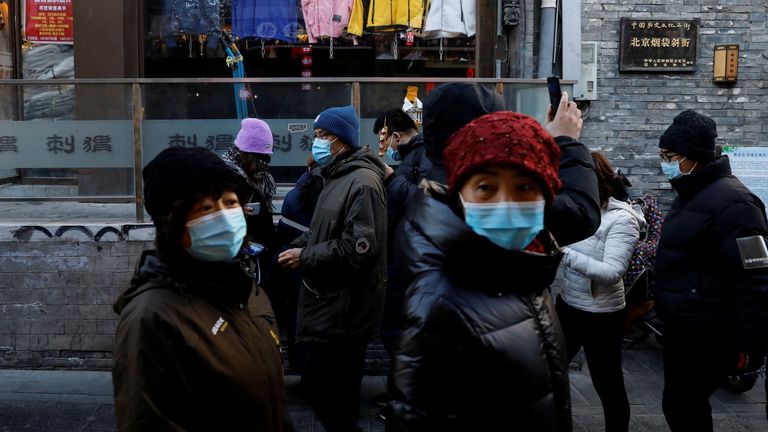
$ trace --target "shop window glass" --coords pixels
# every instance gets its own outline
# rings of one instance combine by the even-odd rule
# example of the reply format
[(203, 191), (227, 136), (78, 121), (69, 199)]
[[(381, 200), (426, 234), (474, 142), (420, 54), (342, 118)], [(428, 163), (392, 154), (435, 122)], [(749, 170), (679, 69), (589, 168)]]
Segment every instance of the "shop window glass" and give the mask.
[(419, 76), (442, 77), (473, 77), (475, 64), (474, 1), (450, 2), (459, 8), (455, 11), (446, 6), (449, 2), (417, 0), (365, 0), (350, 2), (345, 6), (323, 0), (147, 0), (145, 4), (145, 77), (223, 77), (231, 75), (224, 59), (227, 55), (218, 35), (223, 31), (235, 37), (238, 48), (244, 57), (247, 77), (398, 77)]

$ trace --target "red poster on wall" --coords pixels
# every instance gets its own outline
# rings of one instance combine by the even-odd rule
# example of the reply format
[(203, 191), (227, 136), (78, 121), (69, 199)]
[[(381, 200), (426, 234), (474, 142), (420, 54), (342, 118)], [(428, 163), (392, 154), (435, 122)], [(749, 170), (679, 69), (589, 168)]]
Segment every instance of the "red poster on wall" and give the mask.
[(25, 5), (25, 40), (36, 43), (73, 44), (73, 15), (72, 0), (26, 0)]

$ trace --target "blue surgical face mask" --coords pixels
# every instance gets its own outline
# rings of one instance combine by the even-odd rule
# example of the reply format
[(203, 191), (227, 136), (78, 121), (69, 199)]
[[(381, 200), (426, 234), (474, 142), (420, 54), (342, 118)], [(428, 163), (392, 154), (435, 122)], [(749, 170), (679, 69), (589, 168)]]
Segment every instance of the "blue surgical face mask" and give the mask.
[(398, 151), (393, 149), (390, 145), (387, 149), (386, 153), (389, 158), (394, 161), (400, 161), (401, 159), (400, 155)]
[(478, 234), (487, 238), (500, 247), (511, 250), (522, 250), (530, 244), (544, 227), (544, 215), (545, 201), (521, 202), (473, 203), (465, 202), (460, 198), (465, 210), (465, 222)]
[(680, 161), (676, 160), (671, 162), (661, 162), (661, 167), (662, 171), (670, 180), (678, 178), (682, 176), (683, 174), (681, 170), (679, 165)]
[(312, 151), (312, 155), (314, 159), (318, 164), (322, 165), (326, 165), (332, 160), (333, 156), (331, 152), (331, 144), (336, 141), (337, 138), (332, 141), (330, 141), (317, 137), (313, 140)]
[(191, 244), (188, 250), (191, 255), (198, 260), (212, 262), (225, 262), (232, 261), (241, 248), (246, 232), (246, 223), (242, 209), (238, 207), (215, 212), (192, 220), (186, 223), (191, 239)]
[(661, 162), (661, 168), (663, 173), (671, 180), (690, 174), (692, 172), (696, 165), (687, 173), (683, 173), (680, 168), (680, 163), (686, 159), (685, 157), (680, 160), (676, 160), (669, 162)]

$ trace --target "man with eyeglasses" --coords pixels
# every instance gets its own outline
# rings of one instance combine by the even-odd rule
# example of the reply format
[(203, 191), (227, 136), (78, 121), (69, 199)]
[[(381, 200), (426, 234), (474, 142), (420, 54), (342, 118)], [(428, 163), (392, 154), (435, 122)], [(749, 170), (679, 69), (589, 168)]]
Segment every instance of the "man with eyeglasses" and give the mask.
[(387, 236), (387, 208), (384, 181), (394, 171), (369, 149), (360, 145), (358, 117), (352, 106), (330, 108), (320, 113), (314, 122), (315, 138), (312, 148), (312, 157), (320, 165), (325, 184), (319, 197), (308, 231), (291, 243), (292, 248), (279, 254), (278, 263), (291, 268), (301, 267), (304, 277), (299, 295), (296, 340), (304, 346), (305, 358), (301, 383), (307, 391), (312, 407), (327, 432), (350, 432), (358, 430), (359, 402), (367, 344), (372, 339), (378, 336), (384, 304)]
[(716, 124), (711, 118), (690, 109), (679, 114), (659, 139), (661, 168), (677, 194), (664, 221), (656, 259), (656, 310), (665, 324), (664, 345), (664, 376), (663, 410), (671, 431), (713, 431), (709, 400), (727, 374), (756, 371), (762, 364), (768, 340), (768, 260), (765, 237), (768, 232), (764, 204), (732, 174), (728, 157), (715, 155)]

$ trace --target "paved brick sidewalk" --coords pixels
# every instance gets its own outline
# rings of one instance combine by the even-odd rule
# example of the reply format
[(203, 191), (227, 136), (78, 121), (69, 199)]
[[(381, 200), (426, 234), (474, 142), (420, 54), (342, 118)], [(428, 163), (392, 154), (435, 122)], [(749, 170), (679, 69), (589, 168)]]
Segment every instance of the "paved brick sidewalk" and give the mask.
[[(0, 432), (87, 431), (114, 431), (114, 409), (112, 399), (111, 375), (107, 372), (0, 370)], [(632, 415), (630, 430), (634, 432), (667, 431), (661, 408), (662, 373), (661, 354), (658, 347), (651, 342), (638, 344), (635, 348), (624, 350), (624, 369)], [(715, 430), (725, 432), (763, 432), (768, 430), (768, 422), (765, 418), (766, 395), (761, 380), (754, 389), (744, 394), (736, 394), (720, 389), (712, 400)], [(575, 369), (570, 372), (575, 431), (603, 431), (603, 418), (600, 404), (585, 366), (582, 370)], [(298, 432), (323, 432), (312, 411), (298, 394), (298, 377), (290, 374), (286, 379), (289, 412)], [(384, 432), (383, 424), (376, 419), (378, 408), (371, 406), (371, 399), (384, 390), (385, 376), (365, 376), (361, 404), (361, 426), (365, 432)]]

